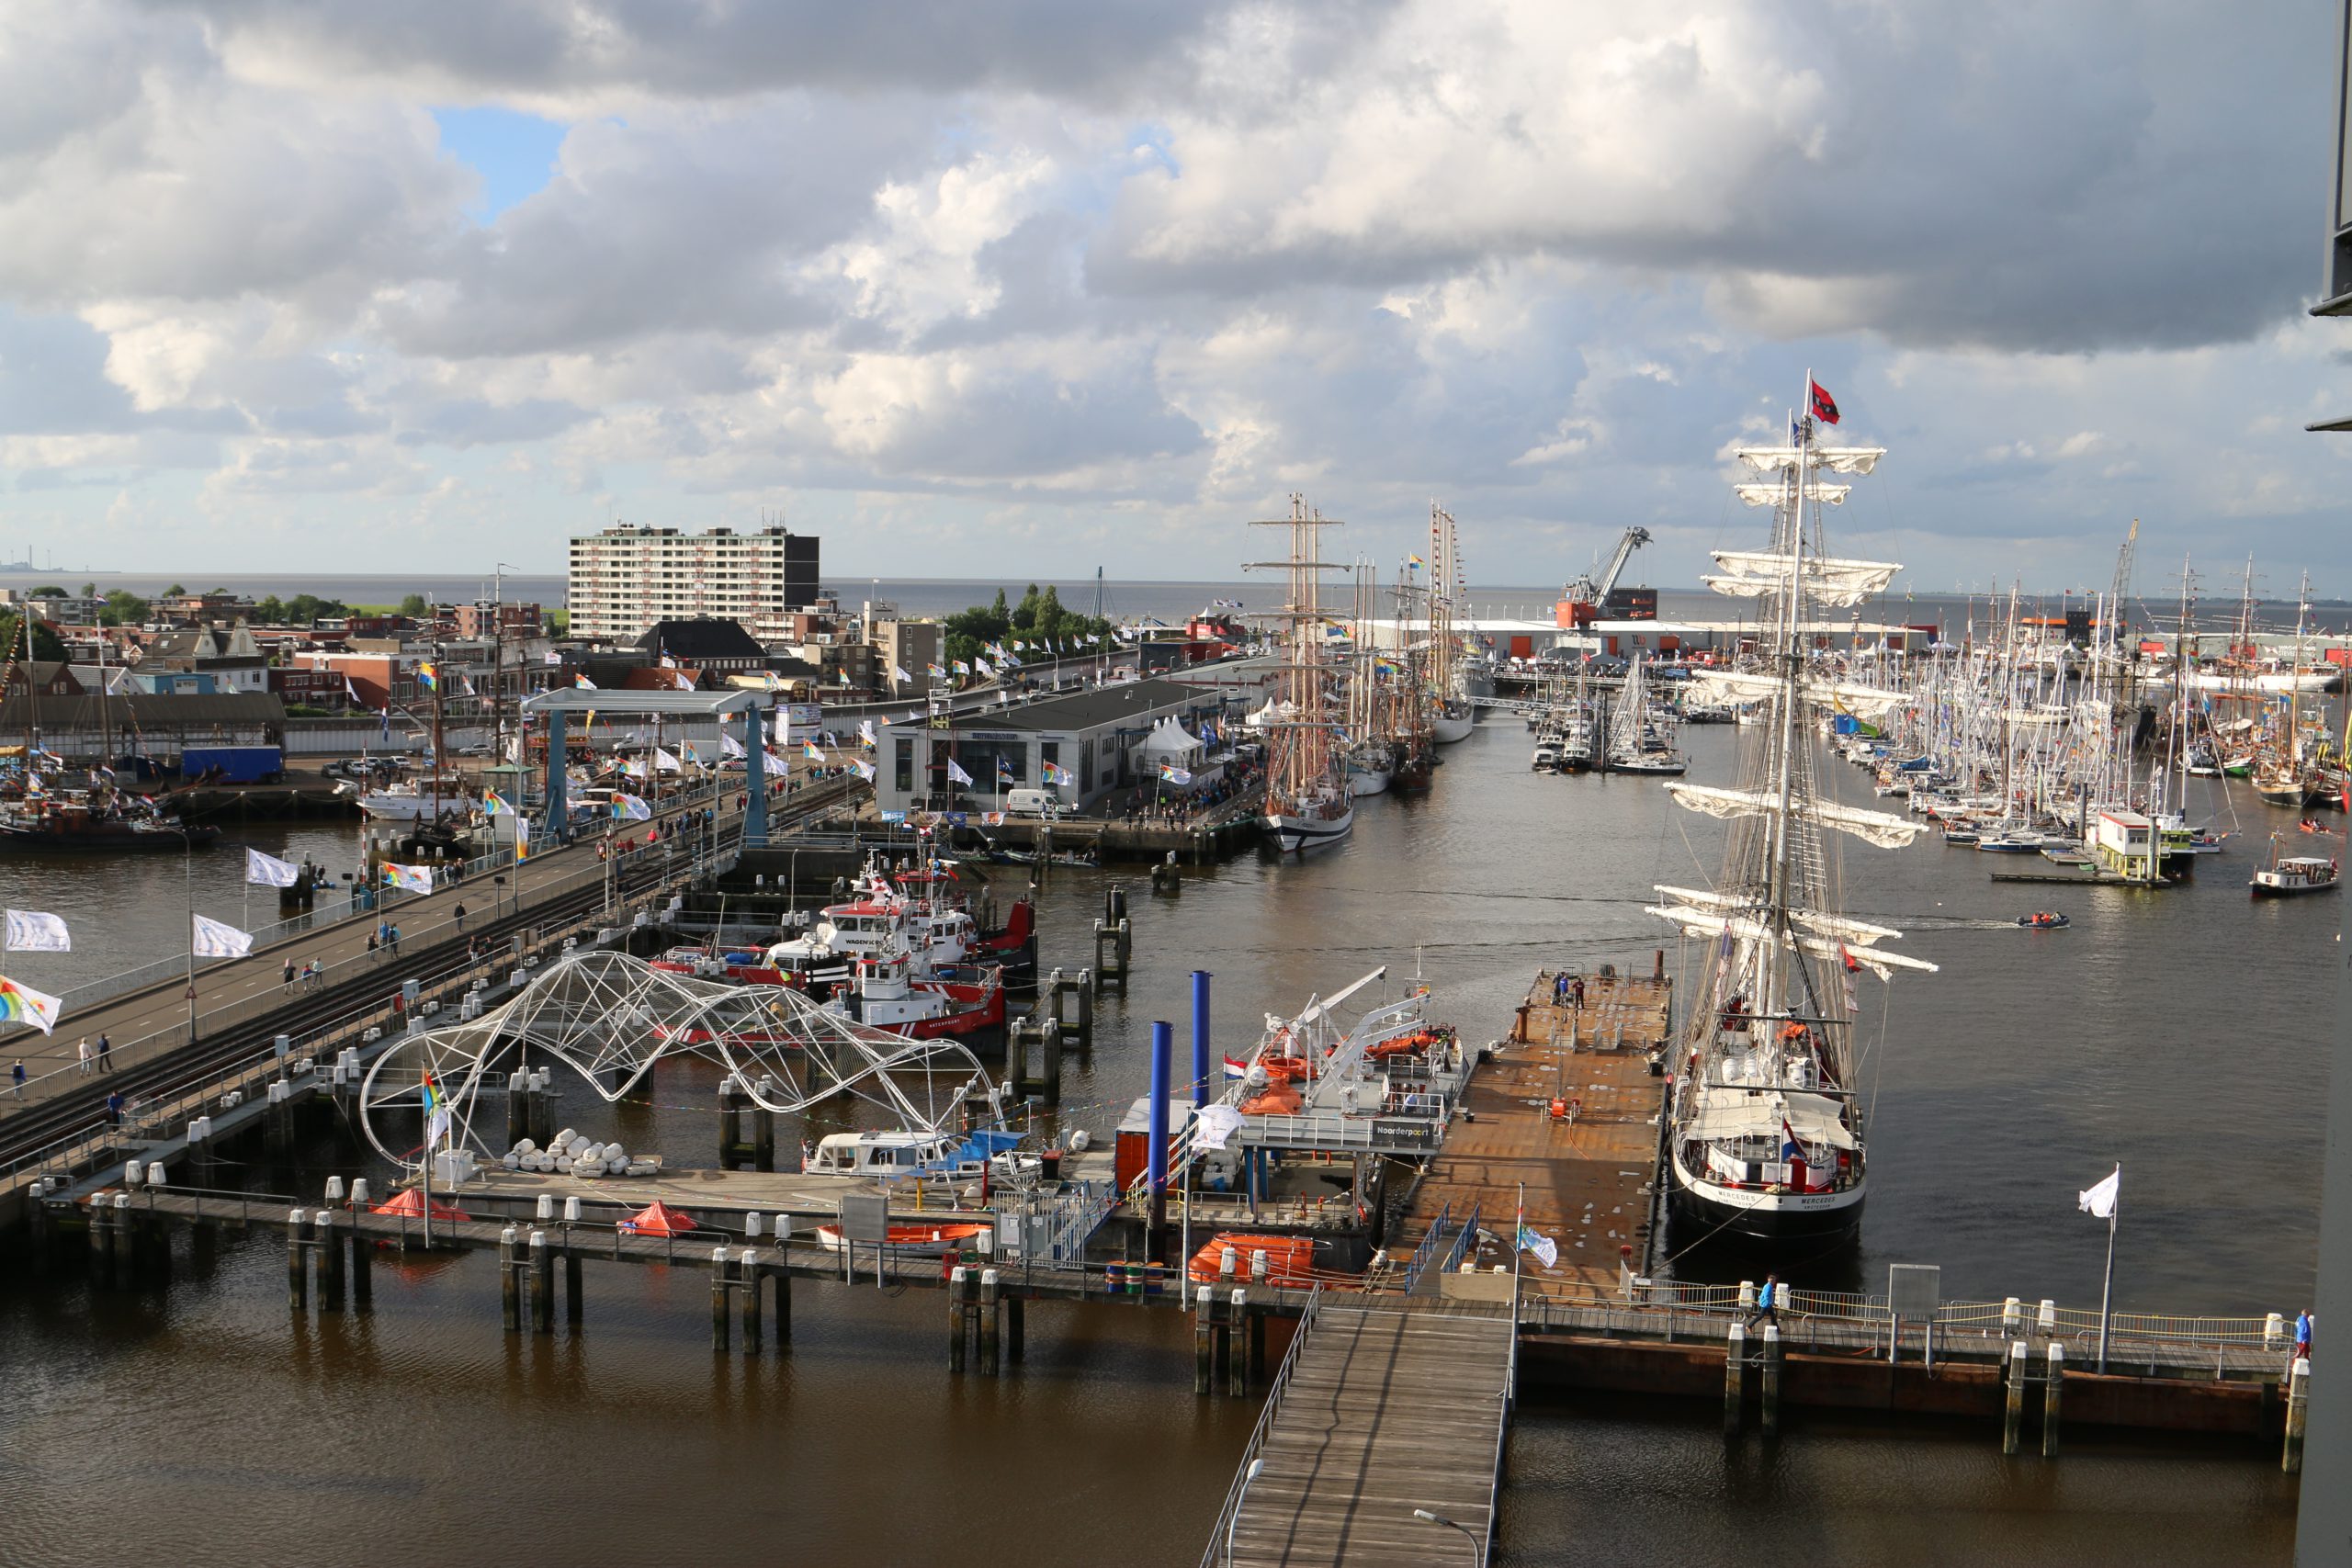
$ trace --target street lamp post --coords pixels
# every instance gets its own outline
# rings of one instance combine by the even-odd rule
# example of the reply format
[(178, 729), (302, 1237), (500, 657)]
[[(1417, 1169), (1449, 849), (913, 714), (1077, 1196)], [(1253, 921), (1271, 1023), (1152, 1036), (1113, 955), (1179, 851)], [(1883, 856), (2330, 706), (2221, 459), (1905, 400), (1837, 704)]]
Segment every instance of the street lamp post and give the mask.
[(1251, 1461), (1247, 1469), (1234, 1503), (1233, 1513), (1228, 1524), (1225, 1545), (1224, 1561), (1227, 1568), (1231, 1568), (1234, 1551), (1234, 1540), (1240, 1512), (1250, 1486), (1265, 1469), (1265, 1461), (1261, 1457)]
[(186, 994), (187, 1011), (187, 1040), (192, 1045), (198, 1038), (197, 1014), (196, 960), (192, 873), (192, 835), (184, 826), (168, 829), (183, 838), (184, 867), (184, 884), (186, 897), (187, 959)]
[(1485, 1568), (1487, 1558), (1485, 1543), (1477, 1534), (1465, 1526), (1446, 1517), (1424, 1508), (1415, 1508), (1412, 1513), (1413, 1518), (1453, 1529), (1462, 1534), (1470, 1543), (1473, 1553), (1473, 1562), (1479, 1568)]

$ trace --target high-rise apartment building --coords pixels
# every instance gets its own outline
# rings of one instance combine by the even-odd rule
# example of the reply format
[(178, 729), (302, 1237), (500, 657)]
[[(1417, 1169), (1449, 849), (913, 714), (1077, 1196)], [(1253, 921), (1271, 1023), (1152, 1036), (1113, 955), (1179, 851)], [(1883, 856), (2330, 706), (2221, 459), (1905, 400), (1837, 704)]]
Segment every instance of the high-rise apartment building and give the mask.
[(571, 539), (568, 581), (570, 632), (576, 637), (634, 641), (657, 621), (713, 617), (735, 620), (762, 641), (784, 636), (790, 630), (789, 612), (814, 602), (819, 592), (819, 538), (775, 526), (743, 533), (723, 526), (691, 535), (680, 529), (623, 525)]

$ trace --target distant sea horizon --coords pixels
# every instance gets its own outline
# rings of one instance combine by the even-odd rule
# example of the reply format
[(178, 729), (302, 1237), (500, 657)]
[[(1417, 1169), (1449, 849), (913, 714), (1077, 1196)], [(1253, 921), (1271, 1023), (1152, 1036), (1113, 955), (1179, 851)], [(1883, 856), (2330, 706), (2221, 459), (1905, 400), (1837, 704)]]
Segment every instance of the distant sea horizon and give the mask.
[[(1094, 614), (1099, 591), (1102, 614), (1114, 620), (1151, 620), (1177, 624), (1213, 603), (1238, 601), (1244, 611), (1272, 609), (1284, 592), (1278, 573), (1237, 580), (876, 578), (826, 574), (821, 582), (849, 610), (870, 599), (886, 602), (912, 616), (942, 617), (991, 601), (999, 589), (1016, 603), (1031, 585), (1052, 587), (1070, 610)], [(442, 573), (319, 573), (22, 571), (0, 570), (0, 587), (22, 589), (51, 584), (157, 594), (175, 582), (192, 592), (221, 588), (258, 599), (307, 593), (355, 604), (392, 604), (414, 592), (440, 604), (491, 596), (492, 577)], [(1862, 606), (1862, 619), (1879, 622), (1959, 628), (1973, 615), (1982, 616), (1992, 595), (1896, 592)], [(1468, 587), (1458, 615), (1551, 621), (1559, 585), (1487, 584)], [(1696, 587), (1657, 586), (1662, 620), (1740, 620), (1743, 604)], [(563, 608), (567, 586), (561, 574), (507, 573), (503, 581), (506, 599)], [(2144, 629), (2169, 626), (2176, 610), (2172, 601), (2144, 592), (2134, 596), (2133, 624)], [(2224, 628), (2235, 614), (2236, 600), (2215, 594), (2199, 602), (2197, 622), (2207, 636)], [(2313, 630), (2338, 631), (2352, 626), (2352, 603), (2314, 600)], [(2266, 630), (2292, 629), (2293, 601), (2257, 600), (2258, 621)], [(2079, 592), (2020, 593), (2030, 614), (2056, 614), (2063, 604), (2082, 604)], [(1351, 592), (1343, 575), (1327, 578), (1325, 603), (1344, 608)]]

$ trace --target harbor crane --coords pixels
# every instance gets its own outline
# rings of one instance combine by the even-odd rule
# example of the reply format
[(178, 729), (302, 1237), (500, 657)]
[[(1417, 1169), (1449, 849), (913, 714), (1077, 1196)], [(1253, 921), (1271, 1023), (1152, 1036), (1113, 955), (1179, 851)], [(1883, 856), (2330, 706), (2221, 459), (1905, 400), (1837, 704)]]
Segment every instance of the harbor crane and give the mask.
[(1564, 587), (1555, 613), (1555, 624), (1564, 626), (1581, 626), (1594, 619), (1622, 575), (1634, 550), (1653, 538), (1646, 527), (1630, 526), (1624, 531), (1605, 568), (1597, 579), (1589, 571), (1570, 580)]

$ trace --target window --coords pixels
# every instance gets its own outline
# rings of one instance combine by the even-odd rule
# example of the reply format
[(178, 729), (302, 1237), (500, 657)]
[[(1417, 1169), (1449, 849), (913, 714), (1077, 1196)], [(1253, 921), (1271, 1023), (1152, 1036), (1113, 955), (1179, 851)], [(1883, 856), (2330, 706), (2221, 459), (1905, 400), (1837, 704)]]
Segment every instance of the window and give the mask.
[(913, 739), (909, 737), (900, 737), (895, 740), (894, 788), (901, 794), (912, 793), (913, 785)]

